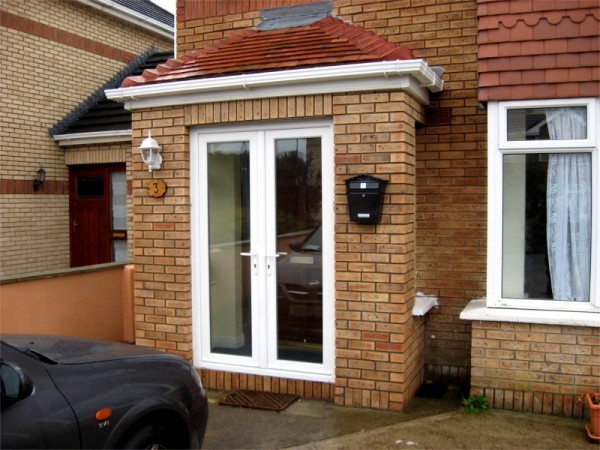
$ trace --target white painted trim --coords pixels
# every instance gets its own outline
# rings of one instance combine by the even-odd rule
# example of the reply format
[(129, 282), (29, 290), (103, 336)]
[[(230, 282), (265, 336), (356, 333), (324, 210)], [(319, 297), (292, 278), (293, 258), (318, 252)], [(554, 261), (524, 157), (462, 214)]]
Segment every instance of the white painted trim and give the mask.
[[(488, 102), (488, 208), (487, 221), (488, 225), (487, 246), (487, 308), (493, 311), (501, 310), (516, 311), (516, 316), (525, 311), (536, 311), (544, 321), (549, 317), (555, 321), (553, 314), (569, 316), (573, 315), (600, 314), (600, 234), (600, 207), (596, 206), (600, 197), (600, 182), (597, 177), (600, 172), (600, 151), (597, 145), (600, 141), (600, 127), (597, 120), (600, 115), (600, 98), (577, 98), (528, 101)], [(590, 302), (581, 302), (529, 299), (502, 298), (502, 271), (503, 201), (503, 154), (550, 153), (558, 151), (563, 152), (585, 151), (591, 153), (592, 163), (592, 224)], [(588, 136), (586, 140), (574, 141), (506, 141), (506, 113), (509, 108), (547, 108), (562, 106), (587, 106)], [(499, 316), (494, 312), (493, 316)]]
[(151, 32), (170, 39), (174, 39), (174, 28), (142, 14), (138, 13), (110, 0), (77, 0), (78, 2), (130, 23), (147, 30)]
[[(333, 125), (331, 120), (317, 119), (307, 119), (287, 122), (271, 121), (255, 125), (193, 127), (190, 133), (190, 175), (192, 262), (192, 303), (194, 365), (202, 368), (310, 381), (331, 382), (335, 381), (335, 316), (334, 229), (334, 173)], [(274, 316), (268, 314), (275, 310), (276, 290), (270, 290), (271, 298), (265, 302), (260, 291), (253, 291), (253, 297), (258, 299), (252, 310), (252, 340), (261, 350), (249, 357), (212, 353), (210, 327), (206, 326), (210, 313), (208, 302), (201, 300), (209, 298), (208, 217), (205, 212), (208, 191), (205, 182), (207, 176), (206, 145), (211, 142), (243, 140), (248, 141), (253, 149), (275, 149), (268, 141), (279, 138), (292, 137), (309, 137), (320, 136), (322, 140), (322, 150), (323, 252), (323, 297), (330, 300), (323, 302), (323, 364), (318, 364), (276, 360), (276, 353), (267, 351), (276, 340)], [(256, 253), (257, 270), (263, 277), (251, 288), (269, 290), (266, 282), (268, 278), (266, 265), (270, 254), (276, 253), (266, 240), (269, 223), (263, 215), (274, 214), (275, 205), (273, 200), (263, 208), (252, 210), (252, 216), (257, 225), (252, 228), (252, 246), (250, 253)], [(267, 186), (258, 180), (266, 180), (268, 175), (255, 158), (250, 165), (256, 168), (251, 183), (254, 187), (250, 204), (265, 203)], [(250, 157), (257, 158), (260, 152), (252, 151)]]
[(127, 142), (132, 140), (132, 129), (127, 130), (109, 131), (65, 134), (53, 136), (54, 141), (60, 146), (73, 146), (104, 143), (121, 142)]
[(133, 109), (213, 102), (341, 92), (406, 90), (417, 98), (422, 104), (429, 104), (429, 92), (440, 92), (443, 88), (443, 80), (422, 60), (416, 59), (330, 66), (248, 74), (167, 82), (107, 90), (105, 92), (108, 99), (123, 102), (128, 109)]
[(537, 310), (531, 310), (511, 308), (493, 308), (486, 306), (486, 299), (477, 299), (471, 301), (460, 314), (460, 319), (474, 321), (506, 322), (515, 323), (530, 323), (550, 325), (576, 326), (583, 327), (592, 327), (596, 328), (600, 327), (600, 311), (592, 312), (557, 311)]

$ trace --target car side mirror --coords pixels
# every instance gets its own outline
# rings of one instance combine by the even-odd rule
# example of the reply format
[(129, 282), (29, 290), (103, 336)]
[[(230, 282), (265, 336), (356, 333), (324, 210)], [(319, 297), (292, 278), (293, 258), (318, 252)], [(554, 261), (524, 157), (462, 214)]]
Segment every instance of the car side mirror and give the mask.
[(10, 363), (2, 362), (0, 366), (1, 394), (1, 411), (8, 407), (29, 396), (33, 391), (33, 385), (29, 377), (23, 372), (21, 368)]
[(289, 247), (294, 251), (299, 252), (302, 250), (302, 242), (298, 241), (294, 241), (289, 243)]

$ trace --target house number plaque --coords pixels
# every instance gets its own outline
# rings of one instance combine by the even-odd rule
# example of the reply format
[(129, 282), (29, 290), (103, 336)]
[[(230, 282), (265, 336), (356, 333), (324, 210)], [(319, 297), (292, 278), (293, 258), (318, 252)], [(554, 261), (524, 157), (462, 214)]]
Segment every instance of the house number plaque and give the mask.
[(167, 186), (165, 182), (161, 180), (152, 180), (147, 184), (146, 188), (148, 192), (149, 196), (157, 198), (164, 196), (167, 190)]

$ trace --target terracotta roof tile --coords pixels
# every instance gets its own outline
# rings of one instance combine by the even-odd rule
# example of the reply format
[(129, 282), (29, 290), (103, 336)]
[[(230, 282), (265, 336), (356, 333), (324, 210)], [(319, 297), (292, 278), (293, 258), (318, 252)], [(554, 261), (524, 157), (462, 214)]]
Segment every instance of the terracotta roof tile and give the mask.
[(291, 28), (261, 31), (254, 29), (247, 29), (232, 33), (228, 38), (170, 61), (155, 68), (144, 72), (141, 76), (127, 78), (121, 86), (126, 87), (145, 84), (247, 73), (350, 63), (415, 59), (410, 49), (392, 43), (374, 33), (332, 17), (327, 17), (309, 25)]
[(518, 2), (507, 0), (478, 0), (479, 86), (479, 97), (480, 101), (540, 98), (591, 96), (600, 96), (600, 3), (596, 0), (569, 0)]

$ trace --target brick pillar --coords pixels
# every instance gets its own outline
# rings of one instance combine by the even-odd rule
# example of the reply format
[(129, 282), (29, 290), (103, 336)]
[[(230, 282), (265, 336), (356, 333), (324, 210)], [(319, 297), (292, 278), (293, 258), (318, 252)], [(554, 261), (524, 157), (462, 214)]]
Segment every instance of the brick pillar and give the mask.
[[(167, 350), (188, 359), (192, 357), (192, 335), (191, 256), (189, 176), (189, 132), (183, 124), (183, 107), (169, 108), (134, 112), (132, 119), (134, 125), (132, 173), (134, 239), (136, 344)], [(160, 146), (163, 162), (162, 169), (149, 173), (136, 148), (147, 135), (149, 129)], [(147, 190), (147, 183), (153, 179), (163, 180), (167, 186), (166, 195), (158, 198), (151, 197)]]
[[(341, 405), (402, 410), (421, 383), (423, 370), (423, 320), (414, 318), (411, 312), (415, 296), (415, 120), (422, 120), (422, 107), (405, 93), (366, 93), (338, 96), (334, 98), (335, 153), (336, 173), (336, 378), (335, 403)], [(360, 174), (367, 174), (388, 180), (380, 225), (363, 225), (350, 222), (348, 218), (345, 179)]]

